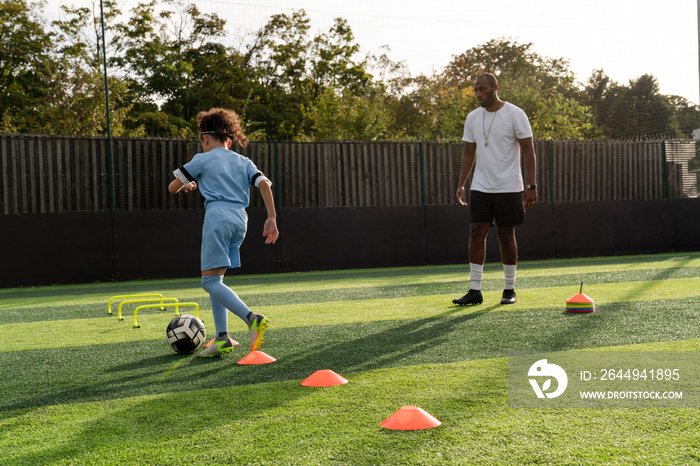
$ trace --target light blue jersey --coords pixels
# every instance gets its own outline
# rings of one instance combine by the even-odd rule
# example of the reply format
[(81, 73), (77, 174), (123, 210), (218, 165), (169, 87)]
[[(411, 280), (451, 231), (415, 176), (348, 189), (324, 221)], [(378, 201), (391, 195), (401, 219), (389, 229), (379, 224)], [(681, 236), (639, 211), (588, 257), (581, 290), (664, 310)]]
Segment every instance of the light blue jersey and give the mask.
[(234, 268), (241, 266), (239, 249), (247, 230), (247, 216), (245, 209), (250, 203), (250, 186), (258, 186), (262, 180), (269, 181), (250, 159), (220, 146), (208, 152), (196, 154), (191, 161), (173, 172), (184, 185), (195, 180), (205, 201), (206, 211), (202, 233), (201, 260), (201, 271), (219, 268)]
[(174, 172), (175, 176), (185, 184), (191, 181), (197, 181), (199, 190), (205, 199), (205, 208), (213, 201), (223, 201), (241, 205), (247, 207), (250, 201), (250, 186), (257, 186), (263, 179), (267, 180), (250, 159), (237, 153), (221, 147), (217, 147), (208, 152), (196, 154), (191, 161)]

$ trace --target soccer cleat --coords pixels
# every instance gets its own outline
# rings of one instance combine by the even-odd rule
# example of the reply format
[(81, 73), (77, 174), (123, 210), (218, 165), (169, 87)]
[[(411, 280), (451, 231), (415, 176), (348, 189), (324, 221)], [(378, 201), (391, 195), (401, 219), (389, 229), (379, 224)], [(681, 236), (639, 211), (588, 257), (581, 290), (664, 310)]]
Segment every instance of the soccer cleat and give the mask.
[(502, 304), (514, 304), (516, 301), (516, 294), (513, 288), (509, 290), (507, 289), (503, 291), (503, 293), (501, 303)]
[(467, 294), (460, 298), (453, 299), (453, 304), (464, 305), (474, 305), (483, 303), (483, 298), (482, 294), (480, 290), (476, 290), (470, 289)]
[(232, 342), (230, 338), (226, 337), (226, 339), (222, 340), (216, 339), (210, 342), (208, 346), (197, 354), (198, 357), (212, 357), (217, 356), (226, 352), (233, 351), (235, 347)]
[(258, 314), (253, 314), (249, 326), (251, 333), (251, 351), (257, 351), (263, 343), (263, 335), (269, 323), (269, 319), (262, 315)]

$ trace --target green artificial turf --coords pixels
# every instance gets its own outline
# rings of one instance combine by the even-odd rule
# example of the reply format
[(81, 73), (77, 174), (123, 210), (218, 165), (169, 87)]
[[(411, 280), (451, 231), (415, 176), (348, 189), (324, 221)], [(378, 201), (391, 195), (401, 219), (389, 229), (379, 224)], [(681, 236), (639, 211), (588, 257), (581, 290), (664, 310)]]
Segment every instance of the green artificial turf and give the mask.
[[(699, 412), (695, 409), (517, 409), (508, 407), (508, 354), (524, 352), (636, 350), (641, 351), (700, 351), (700, 252), (662, 255), (524, 262), (518, 267), (518, 304), (501, 307), (502, 271), (500, 264), (487, 264), (484, 285), (485, 304), (474, 307), (453, 306), (450, 300), (466, 292), (466, 266), (439, 266), (226, 277), (227, 281), (251, 307), (272, 319), (262, 350), (278, 359), (273, 364), (246, 366), (235, 363), (247, 353), (248, 336), (243, 323), (231, 316), (229, 326), (232, 336), (241, 343), (234, 352), (213, 360), (174, 354), (164, 340), (164, 328), (173, 316), (172, 310), (143, 310), (139, 314), (140, 329), (131, 328), (133, 305), (124, 310), (124, 322), (107, 313), (107, 300), (114, 295), (154, 292), (201, 304), (200, 317), (211, 327), (210, 305), (196, 278), (0, 290), (0, 464), (602, 464), (686, 464), (700, 461)], [(380, 427), (381, 422), (404, 405), (419, 406), (443, 422), (437, 429), (394, 432)], [(318, 369), (332, 369), (350, 380), (347, 385), (327, 388), (302, 387), (300, 382)], [(580, 283), (597, 304), (594, 314), (565, 313), (565, 300), (579, 292)]]

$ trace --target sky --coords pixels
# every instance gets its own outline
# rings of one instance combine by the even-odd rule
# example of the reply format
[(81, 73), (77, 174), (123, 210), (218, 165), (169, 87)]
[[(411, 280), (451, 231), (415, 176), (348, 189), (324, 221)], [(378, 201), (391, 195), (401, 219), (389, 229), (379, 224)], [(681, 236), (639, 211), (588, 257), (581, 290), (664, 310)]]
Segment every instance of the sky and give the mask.
[[(700, 103), (698, 39), (698, 0), (667, 0), (660, 2), (633, 0), (419, 0), (198, 0), (194, 2), (202, 12), (215, 13), (225, 20), (232, 46), (234, 38), (259, 29), (275, 14), (304, 9), (311, 20), (311, 35), (327, 32), (336, 17), (347, 19), (363, 55), (369, 52), (379, 53), (382, 46), (390, 46), (389, 58), (406, 64), (412, 75), (424, 74), (429, 75), (444, 68), (454, 56), (494, 39), (503, 38), (513, 40), (521, 44), (532, 43), (532, 50), (542, 56), (566, 59), (578, 82), (584, 84), (596, 69), (602, 69), (613, 80), (624, 85), (644, 74), (652, 74), (658, 79), (661, 94), (681, 96), (696, 104)], [(58, 5), (91, 6), (94, 0), (49, 0), (45, 12), (50, 19), (58, 13)], [(140, 0), (118, 0), (122, 12), (126, 13)]]

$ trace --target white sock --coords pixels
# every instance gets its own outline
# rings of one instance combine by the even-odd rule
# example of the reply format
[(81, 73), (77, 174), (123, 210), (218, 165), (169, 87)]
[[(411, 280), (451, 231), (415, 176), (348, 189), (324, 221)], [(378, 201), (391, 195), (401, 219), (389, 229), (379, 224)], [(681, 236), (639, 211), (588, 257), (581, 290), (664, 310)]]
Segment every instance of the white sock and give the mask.
[(470, 289), (475, 290), (481, 290), (481, 284), (483, 276), (483, 264), (470, 263)]
[(510, 290), (514, 289), (515, 282), (516, 278), (516, 269), (517, 265), (509, 265), (503, 264), (504, 274), (504, 280), (505, 284), (504, 289)]

